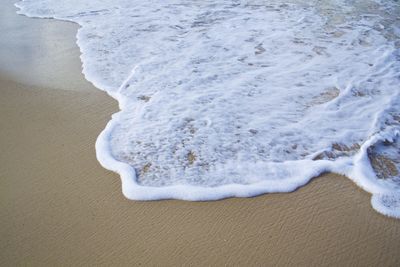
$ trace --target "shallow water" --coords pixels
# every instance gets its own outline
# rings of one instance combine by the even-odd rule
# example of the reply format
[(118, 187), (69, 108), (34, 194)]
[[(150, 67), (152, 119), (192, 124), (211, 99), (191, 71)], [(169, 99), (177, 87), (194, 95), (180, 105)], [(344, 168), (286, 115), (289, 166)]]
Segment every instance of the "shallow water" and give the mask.
[(87, 79), (119, 100), (121, 111), (115, 115), (99, 138), (96, 146), (98, 158), (102, 165), (121, 174), (124, 194), (130, 199), (146, 199), (176, 198), (192, 200), (207, 200), (233, 196), (245, 197), (270, 192), (289, 192), (306, 183), (313, 177), (327, 171), (344, 174), (373, 195), (373, 207), (386, 215), (400, 217), (399, 160), (400, 101), (398, 84), (400, 80), (399, 40), (400, 34), (399, 6), (393, 1), (216, 1), (101, 1), (71, 1), (31, 0), (18, 3), (22, 14), (39, 17), (48, 17), (77, 22), (82, 26), (78, 33), (78, 44), (81, 48), (84, 73)]
[[(82, 64), (79, 58), (79, 52), (76, 54), (76, 35), (77, 25), (73, 23), (67, 23), (53, 20), (49, 23), (45, 23), (41, 20), (16, 15), (17, 8), (13, 6), (15, 0), (1, 0), (0, 2), (3, 14), (0, 17), (0, 31), (1, 35), (0, 42), (0, 76), (4, 79), (11, 79), (23, 84), (32, 85), (37, 87), (67, 90), (88, 90), (93, 87), (82, 77), (77, 78), (76, 73), (80, 74)], [(64, 28), (60, 32), (60, 27)], [(69, 80), (66, 84), (65, 80)]]

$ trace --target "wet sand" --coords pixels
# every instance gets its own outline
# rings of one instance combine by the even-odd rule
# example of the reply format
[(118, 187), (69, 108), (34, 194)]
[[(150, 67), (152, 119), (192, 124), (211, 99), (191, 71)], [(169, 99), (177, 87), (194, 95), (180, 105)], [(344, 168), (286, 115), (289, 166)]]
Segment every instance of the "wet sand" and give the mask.
[[(356, 266), (400, 266), (400, 221), (376, 213), (370, 206), (370, 196), (343, 176), (327, 174), (315, 179), (309, 184), (290, 194), (273, 194), (247, 199), (229, 199), (213, 202), (158, 201), (150, 202), (129, 201), (122, 196), (119, 176), (103, 169), (96, 160), (94, 145), (98, 135), (117, 108), (116, 102), (84, 80), (79, 64), (79, 51), (74, 43), (77, 26), (71, 23), (32, 19), (12, 14), (16, 10), (12, 7), (0, 10), (1, 34), (9, 36), (0, 40), (0, 241), (0, 265), (59, 266), (77, 265), (172, 266), (182, 265), (205, 266), (213, 265), (268, 266), (277, 265), (324, 266), (333, 265)], [(11, 0), (1, 0), (4, 6), (11, 5)], [(37, 29), (55, 28), (57, 33)], [(2, 56), (11, 50), (14, 56)], [(30, 32), (41, 32), (40, 38)], [(20, 69), (23, 76), (17, 75)]]

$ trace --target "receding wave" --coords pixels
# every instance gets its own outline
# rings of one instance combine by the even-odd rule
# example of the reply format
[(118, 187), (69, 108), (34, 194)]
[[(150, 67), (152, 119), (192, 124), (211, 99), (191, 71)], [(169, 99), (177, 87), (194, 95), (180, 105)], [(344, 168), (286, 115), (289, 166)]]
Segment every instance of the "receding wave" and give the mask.
[(233, 196), (246, 197), (269, 192), (289, 192), (305, 184), (312, 178), (324, 172), (344, 174), (365, 190), (373, 194), (372, 205), (378, 211), (389, 216), (400, 217), (400, 48), (400, 30), (399, 5), (394, 1), (355, 0), (317, 1), (229, 1), (225, 0), (189, 1), (82, 0), (78, 1), (28, 0), (17, 3), (21, 13), (30, 16), (66, 20), (79, 23), (78, 44), (82, 52), (83, 71), (87, 79), (119, 101), (121, 111), (115, 114), (99, 137), (96, 146), (98, 159), (105, 168), (118, 172), (122, 176), (124, 194), (127, 198), (142, 200), (173, 198), (192, 200), (210, 200)]

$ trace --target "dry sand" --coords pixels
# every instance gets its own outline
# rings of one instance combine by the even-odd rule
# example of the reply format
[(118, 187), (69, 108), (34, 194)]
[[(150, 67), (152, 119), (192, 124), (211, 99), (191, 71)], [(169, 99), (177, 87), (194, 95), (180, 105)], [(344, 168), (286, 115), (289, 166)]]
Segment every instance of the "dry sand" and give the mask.
[[(85, 81), (80, 72), (78, 48), (74, 44), (74, 36), (77, 26), (72, 24), (46, 20), (35, 20), (13, 15), (13, 7), (0, 10), (0, 18), (7, 18), (8, 28), (1, 19), (0, 31), (4, 37), (0, 43), (0, 227), (0, 266), (30, 265), (34, 266), (97, 265), (149, 265), (153, 266), (210, 265), (270, 266), (274, 265), (319, 266), (335, 265), (354, 266), (400, 266), (400, 221), (382, 216), (370, 207), (370, 196), (344, 177), (331, 174), (323, 175), (292, 194), (273, 194), (247, 199), (230, 199), (213, 202), (194, 202), (172, 201), (138, 202), (126, 200), (122, 195), (118, 176), (103, 169), (96, 160), (94, 146), (96, 138), (117, 108), (115, 101)], [(36, 27), (43, 29), (56, 28), (59, 34), (44, 31), (38, 39), (29, 33), (40, 31)], [(20, 78), (17, 74), (27, 68), (29, 73)], [(4, 56), (10, 50), (16, 57)], [(2, 0), (4, 7), (13, 1)], [(25, 53), (26, 57), (18, 57), (19, 52)]]

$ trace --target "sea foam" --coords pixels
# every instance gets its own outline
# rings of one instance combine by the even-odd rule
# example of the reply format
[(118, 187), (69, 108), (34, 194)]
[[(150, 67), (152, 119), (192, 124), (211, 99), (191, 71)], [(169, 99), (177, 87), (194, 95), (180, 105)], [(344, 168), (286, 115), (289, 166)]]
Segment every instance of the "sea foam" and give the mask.
[(378, 211), (389, 216), (400, 217), (400, 95), (400, 40), (399, 6), (393, 1), (354, 0), (320, 1), (244, 1), (210, 0), (201, 1), (71, 0), (26, 0), (16, 4), (20, 9), (19, 13), (34, 17), (51, 18), (76, 22), (81, 26), (77, 35), (85, 77), (95, 85), (119, 101), (121, 111), (115, 114), (96, 142), (97, 158), (103, 166), (121, 175), (124, 196), (131, 199), (146, 200), (173, 198), (189, 200), (211, 200), (229, 197), (249, 197), (264, 193), (292, 191), (324, 172), (333, 172), (345, 175), (372, 195), (372, 205)]

